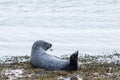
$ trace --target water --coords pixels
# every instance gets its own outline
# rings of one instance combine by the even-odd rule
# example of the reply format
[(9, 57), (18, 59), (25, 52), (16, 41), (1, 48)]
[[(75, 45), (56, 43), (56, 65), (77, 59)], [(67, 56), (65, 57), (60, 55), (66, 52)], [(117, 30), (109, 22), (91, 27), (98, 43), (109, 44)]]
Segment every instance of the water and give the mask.
[(77, 50), (79, 50), (80, 54), (89, 54), (96, 55), (105, 53), (108, 54), (116, 50), (120, 53), (120, 1), (118, 0), (66, 0), (0, 0), (0, 56), (4, 56), (23, 55), (30, 55), (31, 47), (35, 40), (45, 40), (53, 44), (53, 51), (48, 51), (50, 54), (59, 56), (61, 55), (70, 54), (76, 51)]

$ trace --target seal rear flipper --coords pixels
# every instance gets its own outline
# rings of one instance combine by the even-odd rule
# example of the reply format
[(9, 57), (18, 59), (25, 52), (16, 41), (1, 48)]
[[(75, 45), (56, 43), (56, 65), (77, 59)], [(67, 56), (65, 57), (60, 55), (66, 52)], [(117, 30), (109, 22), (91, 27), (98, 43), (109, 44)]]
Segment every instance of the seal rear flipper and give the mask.
[(78, 68), (78, 53), (80, 52), (77, 51), (70, 56), (69, 64), (68, 64), (63, 68), (59, 70), (73, 71), (76, 71)]
[(70, 58), (70, 62), (69, 66), (71, 66), (67, 69), (70, 70), (76, 71), (78, 68), (78, 56), (79, 52), (77, 51), (71, 55)]

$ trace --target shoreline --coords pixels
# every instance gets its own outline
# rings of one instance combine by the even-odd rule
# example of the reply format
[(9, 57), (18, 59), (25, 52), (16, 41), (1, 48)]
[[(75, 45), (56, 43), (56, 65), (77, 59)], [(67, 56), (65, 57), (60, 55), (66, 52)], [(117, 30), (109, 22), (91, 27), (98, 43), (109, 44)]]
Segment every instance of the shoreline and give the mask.
[[(120, 78), (120, 54), (116, 52), (117, 53), (106, 55), (98, 56), (84, 55), (79, 55), (79, 59), (78, 61), (79, 65), (79, 69), (78, 70), (73, 72), (59, 71), (48, 71), (43, 69), (37, 68), (32, 68), (32, 67), (29, 62), (29, 56), (14, 56), (7, 58), (7, 56), (5, 60), (0, 60), (0, 75), (1, 79), (6, 80), (11, 80), (9, 79), (16, 80), (33, 80), (31, 79), (38, 80), (119, 80)], [(66, 59), (70, 58), (66, 55), (65, 55), (60, 58), (64, 59)]]

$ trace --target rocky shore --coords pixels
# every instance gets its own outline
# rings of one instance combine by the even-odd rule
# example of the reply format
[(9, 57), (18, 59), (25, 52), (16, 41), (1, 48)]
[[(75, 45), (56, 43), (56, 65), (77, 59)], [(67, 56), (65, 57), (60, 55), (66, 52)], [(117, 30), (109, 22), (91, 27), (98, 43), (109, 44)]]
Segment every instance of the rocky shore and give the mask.
[[(5, 56), (0, 59), (0, 74), (1, 80), (34, 80), (32, 79), (37, 80), (120, 80), (120, 54), (116, 52), (115, 53), (107, 55), (103, 55), (93, 56), (85, 54), (85, 55), (80, 54), (79, 57), (79, 62), (78, 60), (79, 65), (79, 69), (78, 70), (73, 72), (59, 71), (48, 71), (43, 69), (37, 68), (32, 68), (32, 67), (29, 62), (29, 56), (10, 56), (12, 57)], [(65, 55), (60, 58), (67, 59), (68, 59), (68, 56)]]

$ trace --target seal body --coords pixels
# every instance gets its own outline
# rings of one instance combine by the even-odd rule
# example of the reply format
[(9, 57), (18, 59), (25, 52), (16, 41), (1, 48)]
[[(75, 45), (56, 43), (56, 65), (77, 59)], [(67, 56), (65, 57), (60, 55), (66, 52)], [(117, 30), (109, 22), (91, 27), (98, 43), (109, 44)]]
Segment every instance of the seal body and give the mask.
[(78, 58), (78, 51), (77, 51), (73, 54), (70, 56), (70, 60), (63, 60), (59, 58), (52, 55), (46, 53), (46, 49), (47, 50), (52, 47), (52, 44), (49, 43), (45, 41), (41, 40), (40, 40), (38, 41), (37, 41), (33, 44), (31, 53), (30, 62), (31, 63), (33, 67), (39, 68), (43, 68), (49, 70), (69, 70), (69, 71), (73, 70), (77, 70), (78, 66), (77, 62)]

